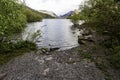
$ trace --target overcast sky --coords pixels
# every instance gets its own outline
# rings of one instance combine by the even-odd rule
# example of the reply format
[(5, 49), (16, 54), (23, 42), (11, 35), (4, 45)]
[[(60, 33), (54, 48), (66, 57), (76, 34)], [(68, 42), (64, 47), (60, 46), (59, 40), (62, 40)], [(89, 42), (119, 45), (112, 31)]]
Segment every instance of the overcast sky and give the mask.
[(76, 9), (78, 9), (79, 5), (85, 0), (25, 0), (27, 5), (32, 8), (38, 10), (45, 10), (52, 11), (58, 15), (64, 14), (68, 12), (69, 11)]

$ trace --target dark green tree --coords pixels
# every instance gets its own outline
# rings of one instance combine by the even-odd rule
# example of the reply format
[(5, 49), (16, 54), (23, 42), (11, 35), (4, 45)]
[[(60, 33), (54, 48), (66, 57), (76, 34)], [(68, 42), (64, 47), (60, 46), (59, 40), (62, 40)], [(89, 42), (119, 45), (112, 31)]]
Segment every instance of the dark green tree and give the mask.
[(107, 31), (109, 34), (110, 35), (115, 37), (120, 38), (120, 4), (118, 0), (117, 1), (115, 0), (89, 0), (85, 6), (83, 7), (82, 12), (81, 12), (84, 19), (86, 23), (93, 27), (93, 26), (97, 28), (96, 29), (100, 31), (101, 32)]
[(96, 32), (102, 33), (107, 32), (107, 36), (108, 36), (111, 38), (106, 41), (102, 41), (104, 42), (102, 43), (106, 49), (108, 49), (111, 54), (109, 54), (109, 60), (112, 65), (113, 67), (114, 65), (114, 67), (119, 69), (120, 67), (120, 0), (89, 0), (83, 7), (81, 11), (81, 12), (80, 16), (81, 15), (85, 22), (85, 24), (87, 27), (91, 27), (93, 30), (93, 28), (98, 31)]
[(6, 41), (8, 37), (14, 35), (16, 33), (17, 33), (21, 32), (26, 25), (26, 18), (23, 14), (22, 9), (22, 5), (18, 4), (16, 0), (0, 0), (0, 40), (3, 41), (1, 40), (6, 39)]

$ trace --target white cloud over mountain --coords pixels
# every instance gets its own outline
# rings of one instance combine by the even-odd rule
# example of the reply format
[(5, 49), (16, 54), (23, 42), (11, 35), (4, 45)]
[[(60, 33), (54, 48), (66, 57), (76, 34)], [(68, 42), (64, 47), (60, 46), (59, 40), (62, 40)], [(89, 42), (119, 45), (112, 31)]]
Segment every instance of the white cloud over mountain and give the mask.
[(85, 0), (25, 0), (27, 5), (32, 8), (38, 10), (45, 10), (52, 11), (58, 15), (63, 14), (67, 12), (78, 8), (81, 3), (82, 2)]

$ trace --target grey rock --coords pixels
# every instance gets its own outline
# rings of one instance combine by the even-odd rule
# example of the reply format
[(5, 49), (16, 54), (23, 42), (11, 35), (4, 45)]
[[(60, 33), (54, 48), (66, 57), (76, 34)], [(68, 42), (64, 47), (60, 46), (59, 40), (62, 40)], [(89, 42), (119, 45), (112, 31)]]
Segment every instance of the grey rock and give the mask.
[(0, 80), (2, 80), (8, 75), (5, 73), (1, 73), (0, 76)]
[[(65, 51), (57, 51), (49, 53), (52, 55), (45, 55), (39, 54), (39, 55), (32, 52), (31, 53), (27, 53), (24, 55), (20, 57), (14, 58), (16, 59), (12, 60), (5, 65), (1, 67), (0, 72), (0, 74), (4, 73), (8, 73), (7, 74), (3, 79), (4, 80), (105, 80), (104, 77), (104, 76), (100, 70), (96, 68), (95, 64), (94, 63), (84, 59), (84, 60), (81, 58), (79, 52), (78, 53), (76, 48), (74, 49), (73, 49)], [(68, 62), (72, 62), (72, 64), (68, 64)]]

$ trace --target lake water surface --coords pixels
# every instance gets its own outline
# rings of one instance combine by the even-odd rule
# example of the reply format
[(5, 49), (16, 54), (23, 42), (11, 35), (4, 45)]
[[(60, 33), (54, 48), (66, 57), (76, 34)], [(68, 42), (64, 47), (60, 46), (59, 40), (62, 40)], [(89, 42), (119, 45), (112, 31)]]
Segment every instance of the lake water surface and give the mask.
[(80, 31), (78, 31), (80, 30), (72, 26), (74, 24), (68, 19), (44, 19), (40, 22), (29, 23), (27, 26), (29, 27), (27, 27), (22, 35), (23, 37), (23, 39), (28, 39), (28, 37), (31, 37), (29, 35), (34, 33), (39, 30), (40, 30), (41, 34), (41, 38), (40, 36), (36, 41), (36, 45), (37, 43), (38, 48), (44, 48), (42, 47), (47, 48), (60, 48), (60, 50), (69, 49), (75, 47), (79, 45), (78, 42), (78, 36)]

